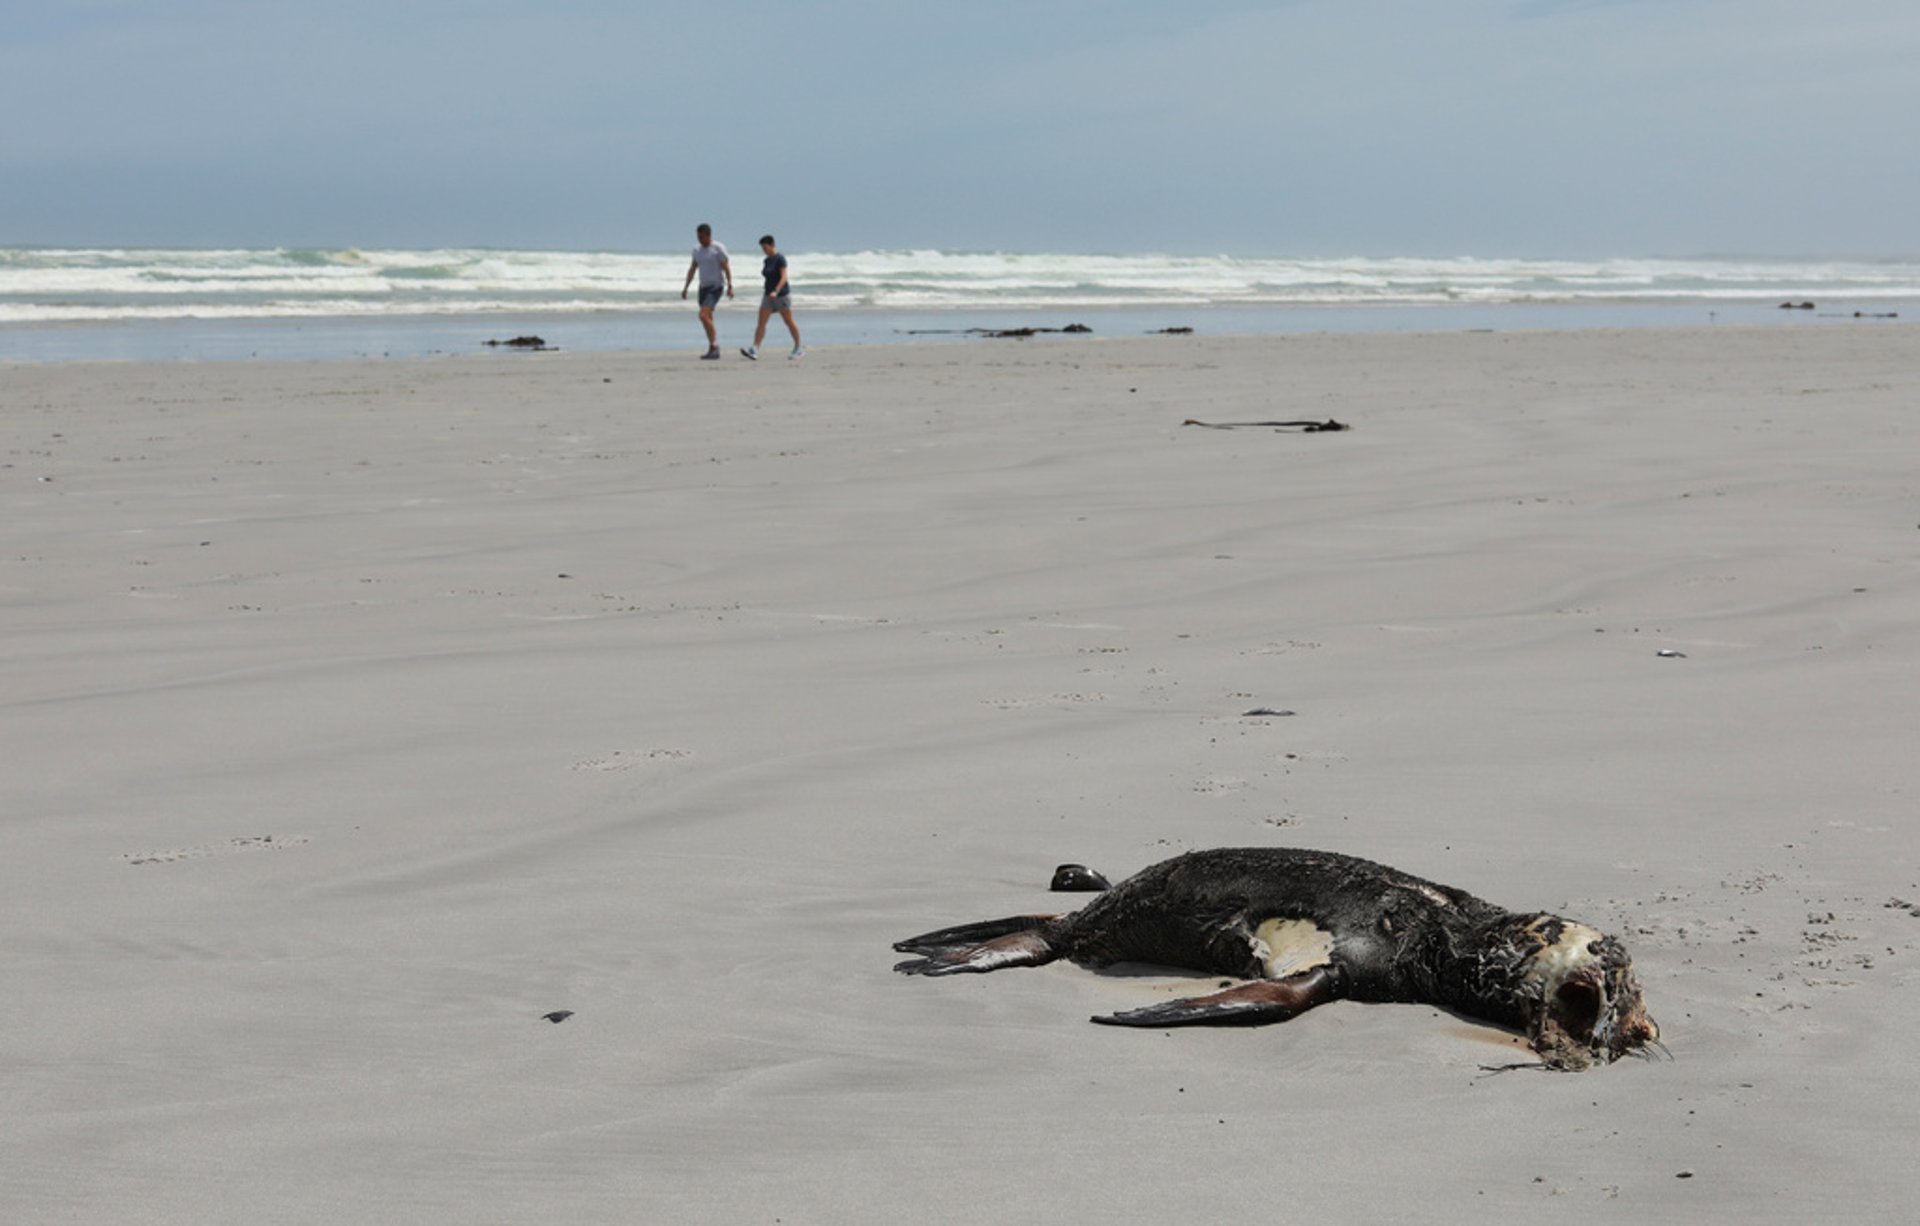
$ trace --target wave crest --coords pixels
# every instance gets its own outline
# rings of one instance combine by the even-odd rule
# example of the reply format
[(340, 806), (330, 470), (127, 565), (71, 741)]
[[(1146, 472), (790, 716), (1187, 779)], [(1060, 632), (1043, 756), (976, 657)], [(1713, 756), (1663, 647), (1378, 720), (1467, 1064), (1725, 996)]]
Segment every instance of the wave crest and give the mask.
[[(1224, 255), (1026, 253), (917, 250), (814, 252), (790, 251), (795, 288), (807, 310), (959, 310), (1155, 306), (1412, 305), (1434, 303), (1598, 303), (1847, 299), (1869, 301), (1920, 297), (1920, 263), (1749, 259), (1652, 259), (1544, 260), (1459, 257), (1276, 258)], [(305, 248), (176, 250), (0, 248), (0, 321), (25, 322), (203, 317), (249, 318), (512, 312), (524, 314), (679, 309), (685, 254), (478, 249), (378, 250)], [(754, 278), (743, 257), (739, 280), (750, 289)]]

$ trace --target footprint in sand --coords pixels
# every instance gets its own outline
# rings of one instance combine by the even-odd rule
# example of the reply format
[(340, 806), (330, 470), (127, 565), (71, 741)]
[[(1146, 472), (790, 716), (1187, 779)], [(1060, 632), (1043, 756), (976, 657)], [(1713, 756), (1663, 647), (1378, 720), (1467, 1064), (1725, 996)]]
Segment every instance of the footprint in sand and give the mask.
[(607, 756), (586, 759), (573, 763), (571, 769), (577, 771), (622, 772), (642, 767), (690, 758), (693, 751), (679, 748), (655, 748), (646, 750), (628, 751), (616, 751)]
[(1050, 695), (1033, 697), (992, 699), (982, 700), (983, 704), (1002, 709), (1016, 709), (1040, 706), (1067, 705), (1104, 702), (1107, 695), (1098, 693), (1058, 693)]
[(190, 847), (157, 851), (124, 853), (117, 858), (130, 865), (166, 863), (246, 852), (280, 850), (309, 843), (310, 839), (304, 836), (269, 836), (237, 837), (223, 842), (198, 845)]
[(1214, 776), (1197, 779), (1192, 785), (1192, 790), (1196, 793), (1204, 795), (1217, 795), (1248, 790), (1252, 787), (1251, 783), (1243, 778), (1227, 776)]

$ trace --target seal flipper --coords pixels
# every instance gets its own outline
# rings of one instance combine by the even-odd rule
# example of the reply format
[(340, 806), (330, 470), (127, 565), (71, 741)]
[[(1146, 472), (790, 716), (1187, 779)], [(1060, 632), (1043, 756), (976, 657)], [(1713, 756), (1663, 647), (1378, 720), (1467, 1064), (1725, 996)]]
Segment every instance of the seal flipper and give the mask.
[(929, 952), (927, 956), (895, 964), (894, 970), (903, 974), (937, 976), (959, 973), (983, 973), (1011, 966), (1037, 966), (1053, 961), (1060, 953), (1041, 931), (1027, 930), (1014, 932), (976, 945), (961, 946)]
[(964, 924), (911, 937), (894, 944), (895, 950), (924, 956), (897, 964), (894, 969), (900, 973), (935, 976), (957, 973), (983, 973), (1003, 967), (1041, 965), (1056, 959), (1061, 953), (1044, 930), (1060, 917), (1051, 915), (1028, 915)]
[(1023, 915), (958, 925), (918, 935), (894, 943), (893, 948), (900, 952), (931, 954), (984, 943), (1009, 934), (1040, 929), (1060, 918), (1056, 915)]
[(1337, 998), (1343, 994), (1341, 978), (1333, 968), (1322, 966), (1277, 980), (1261, 980), (1202, 996), (1192, 997), (1090, 1019), (1099, 1024), (1155, 1028), (1188, 1025), (1261, 1025), (1285, 1021), (1317, 1005)]

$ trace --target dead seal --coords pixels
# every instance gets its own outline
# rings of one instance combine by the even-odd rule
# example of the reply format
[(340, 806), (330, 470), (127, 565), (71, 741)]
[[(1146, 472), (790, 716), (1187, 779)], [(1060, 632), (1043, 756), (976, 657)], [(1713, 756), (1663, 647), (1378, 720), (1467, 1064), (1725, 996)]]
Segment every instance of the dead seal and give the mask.
[(1617, 940), (1583, 924), (1547, 913), (1508, 911), (1469, 894), (1354, 856), (1302, 849), (1250, 848), (1193, 851), (1146, 868), (1071, 914), (1018, 916), (937, 930), (896, 943), (896, 951), (919, 955), (893, 968), (908, 975), (939, 976), (1045, 964), (1063, 957), (1093, 968), (1121, 962), (1152, 963), (1238, 977), (1250, 981), (1211, 993), (1090, 1019), (1095, 1023), (1154, 1028), (1187, 1025), (1256, 1025), (1285, 1021), (1317, 1005), (1338, 999), (1432, 1004), (1521, 1032), (1547, 1068), (1571, 1071), (1611, 1062), (1659, 1041), (1627, 952)]

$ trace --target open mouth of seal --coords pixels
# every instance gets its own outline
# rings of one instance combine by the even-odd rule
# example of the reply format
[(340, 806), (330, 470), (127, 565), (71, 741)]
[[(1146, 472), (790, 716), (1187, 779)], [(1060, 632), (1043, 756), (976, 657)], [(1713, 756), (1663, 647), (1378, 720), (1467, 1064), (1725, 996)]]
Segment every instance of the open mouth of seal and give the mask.
[(1559, 1068), (1584, 1068), (1594, 1063), (1609, 1061), (1614, 1057), (1598, 1036), (1607, 1002), (1596, 968), (1570, 975), (1551, 991), (1543, 1021), (1531, 1044), (1549, 1066)]
[(1587, 940), (1588, 932), (1578, 933), (1570, 948), (1565, 940), (1542, 951), (1536, 966), (1541, 975), (1542, 1007), (1529, 1043), (1549, 1068), (1575, 1070), (1611, 1062), (1658, 1041), (1659, 1029), (1645, 1011), (1641, 993), (1625, 955), (1606, 938)]

